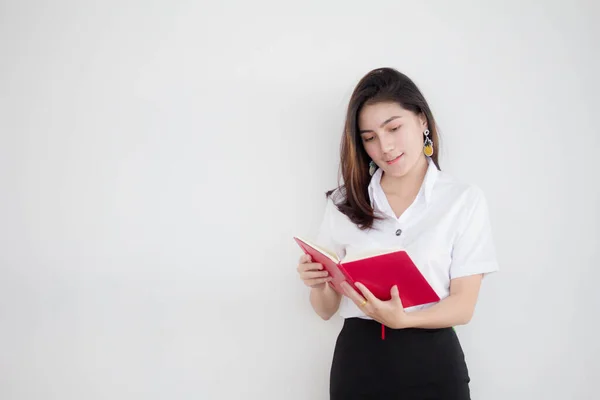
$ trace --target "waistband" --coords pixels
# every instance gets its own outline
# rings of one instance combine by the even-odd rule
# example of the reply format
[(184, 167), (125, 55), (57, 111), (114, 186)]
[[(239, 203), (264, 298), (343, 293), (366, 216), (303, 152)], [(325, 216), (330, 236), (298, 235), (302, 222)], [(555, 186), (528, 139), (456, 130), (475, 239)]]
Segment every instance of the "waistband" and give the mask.
[(398, 329), (390, 328), (379, 322), (372, 319), (357, 317), (349, 317), (344, 319), (343, 329), (359, 330), (370, 336), (376, 333), (381, 335), (381, 340), (385, 340), (386, 336), (386, 330), (395, 334), (399, 333), (413, 335), (411, 334), (434, 333), (448, 331), (456, 332), (454, 327), (440, 328), (408, 328)]

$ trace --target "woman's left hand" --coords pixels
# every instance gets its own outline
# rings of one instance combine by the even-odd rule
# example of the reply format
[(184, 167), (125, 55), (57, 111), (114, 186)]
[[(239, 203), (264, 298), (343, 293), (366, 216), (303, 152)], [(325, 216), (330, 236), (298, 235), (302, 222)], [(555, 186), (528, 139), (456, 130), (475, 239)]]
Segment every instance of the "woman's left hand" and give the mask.
[(341, 285), (344, 290), (346, 295), (368, 316), (390, 328), (397, 329), (401, 329), (410, 327), (408, 314), (404, 310), (399, 294), (397, 286), (393, 286), (391, 290), (391, 299), (386, 301), (380, 300), (371, 293), (365, 286), (360, 283), (355, 283), (356, 287), (363, 293), (358, 293), (353, 287), (344, 281)]

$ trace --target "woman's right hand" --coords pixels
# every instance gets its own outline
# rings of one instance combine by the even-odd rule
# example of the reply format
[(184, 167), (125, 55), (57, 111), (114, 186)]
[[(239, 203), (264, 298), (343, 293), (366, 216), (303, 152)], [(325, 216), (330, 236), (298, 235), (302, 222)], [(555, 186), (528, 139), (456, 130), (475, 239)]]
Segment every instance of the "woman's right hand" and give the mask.
[(317, 289), (323, 289), (332, 278), (326, 270), (324, 270), (322, 264), (318, 263), (313, 263), (310, 255), (305, 254), (300, 257), (298, 268), (297, 269), (300, 278), (306, 286)]

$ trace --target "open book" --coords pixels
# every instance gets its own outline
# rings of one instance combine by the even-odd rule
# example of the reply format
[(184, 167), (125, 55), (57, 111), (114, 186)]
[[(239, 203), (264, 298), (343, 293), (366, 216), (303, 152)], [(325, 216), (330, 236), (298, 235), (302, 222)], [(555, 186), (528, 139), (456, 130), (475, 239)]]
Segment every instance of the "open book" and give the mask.
[(343, 281), (347, 281), (357, 292), (361, 293), (359, 289), (355, 286), (355, 282), (360, 282), (372, 292), (374, 296), (382, 300), (391, 300), (391, 288), (397, 284), (402, 303), (405, 308), (440, 301), (439, 297), (416, 266), (406, 251), (401, 249), (378, 250), (357, 257), (338, 259), (334, 252), (322, 248), (302, 238), (294, 237), (294, 239), (306, 254), (310, 255), (314, 263), (321, 263), (333, 279), (329, 282), (331, 287), (342, 295), (344, 292), (340, 285)]

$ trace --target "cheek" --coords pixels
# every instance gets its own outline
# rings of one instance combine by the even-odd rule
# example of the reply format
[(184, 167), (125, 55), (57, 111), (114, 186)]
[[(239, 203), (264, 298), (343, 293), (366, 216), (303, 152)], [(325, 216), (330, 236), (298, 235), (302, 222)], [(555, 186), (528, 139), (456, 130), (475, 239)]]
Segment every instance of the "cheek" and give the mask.
[(367, 154), (373, 159), (377, 159), (379, 155), (379, 148), (371, 142), (369, 142), (364, 144), (364, 148)]
[(422, 135), (420, 132), (416, 131), (412, 131), (406, 134), (404, 140), (405, 149), (406, 148), (408, 152), (409, 151), (420, 151), (422, 147), (423, 143)]

